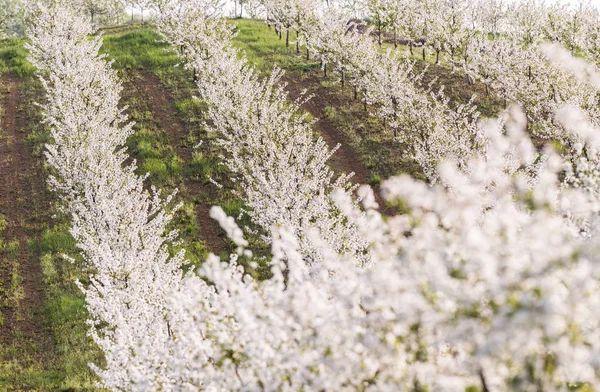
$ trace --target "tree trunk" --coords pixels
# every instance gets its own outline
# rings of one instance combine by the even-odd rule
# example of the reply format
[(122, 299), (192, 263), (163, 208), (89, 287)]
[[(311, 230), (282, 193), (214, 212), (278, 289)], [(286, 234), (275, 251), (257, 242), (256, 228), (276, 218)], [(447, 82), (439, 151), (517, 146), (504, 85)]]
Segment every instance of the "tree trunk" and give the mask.
[(380, 48), (382, 45), (382, 26), (381, 21), (378, 21), (378, 41)]
[(436, 50), (436, 59), (435, 64), (438, 65), (439, 61), (439, 57), (440, 51), (438, 50)]
[(426, 59), (426, 50), (424, 46), (422, 48), (422, 60), (425, 61)]
[(355, 84), (354, 89), (354, 100), (357, 100), (358, 94), (358, 90)]
[(398, 45), (397, 40), (397, 30), (395, 26), (394, 25), (393, 34), (394, 44), (394, 48), (396, 49)]
[(310, 54), (308, 45), (308, 41), (306, 44), (306, 60), (309, 61), (310, 59)]
[(323, 66), (324, 76), (325, 77), (327, 77), (327, 64), (326, 62)]
[(345, 87), (345, 72), (343, 71), (341, 71), (341, 80), (342, 88)]
[(131, 24), (135, 23), (134, 22), (134, 5), (135, 4), (131, 3)]
[(243, 16), (243, 2), (244, 1), (240, 0), (240, 18), (244, 17)]
[(409, 46), (410, 54), (413, 55), (413, 44), (412, 39), (409, 43)]
[(300, 53), (299, 46), (299, 34), (297, 30), (296, 31), (296, 54), (299, 54)]
[(482, 386), (482, 392), (489, 392), (489, 388), (488, 388), (486, 380), (482, 370), (480, 370), (479, 375)]
[(290, 33), (289, 28), (286, 28), (286, 47), (289, 47), (289, 39)]

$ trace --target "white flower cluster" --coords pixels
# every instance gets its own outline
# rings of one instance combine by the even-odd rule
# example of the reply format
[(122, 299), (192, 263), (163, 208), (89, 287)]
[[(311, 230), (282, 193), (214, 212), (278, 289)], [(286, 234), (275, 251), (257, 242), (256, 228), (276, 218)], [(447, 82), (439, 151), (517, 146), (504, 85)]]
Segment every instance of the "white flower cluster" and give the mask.
[[(596, 310), (600, 303), (600, 266), (594, 241), (586, 242), (564, 216), (572, 208), (583, 214), (597, 210), (597, 203), (584, 203), (587, 195), (574, 190), (562, 194), (558, 174), (562, 167), (560, 158), (552, 153), (532, 188), (524, 174), (506, 171), (506, 159), (526, 165), (536, 154), (532, 144), (524, 133), (525, 116), (514, 107), (505, 126), (506, 136), (501, 135), (494, 123), (485, 129), (490, 144), (485, 157), (475, 158), (468, 162), (470, 177), (450, 161), (439, 167), (440, 177), (453, 188), (428, 185), (405, 176), (389, 180), (382, 185), (386, 199), (404, 199), (411, 213), (384, 219), (375, 209), (359, 210), (343, 191), (333, 196), (343, 212), (361, 223), (362, 235), (374, 243), (369, 251), (376, 262), (365, 268), (331, 248), (316, 230), (307, 235), (325, 257), (320, 264), (307, 265), (296, 236), (285, 229), (273, 229), (272, 278), (258, 283), (232, 260), (226, 263), (211, 255), (198, 272), (207, 282), (190, 276), (172, 297), (169, 319), (175, 320), (172, 345), (162, 353), (162, 367), (134, 382), (132, 389), (198, 390), (337, 391), (371, 390), (375, 391), (422, 390), (464, 391), (469, 387), (491, 390), (563, 390), (584, 385), (594, 388), (600, 387), (600, 316)], [(369, 206), (369, 188), (360, 188)]]
[(141, 336), (159, 348), (170, 335), (167, 313), (166, 293), (173, 291), (181, 282), (183, 253), (170, 257), (166, 246), (177, 236), (174, 232), (164, 234), (172, 216), (168, 208), (173, 194), (163, 199), (155, 189), (150, 193), (144, 189), (144, 178), (135, 175), (135, 163), (126, 163), (125, 140), (131, 133), (131, 127), (118, 104), (122, 87), (111, 67), (98, 52), (102, 42), (99, 37), (90, 39), (91, 23), (75, 13), (69, 1), (55, 1), (50, 5), (39, 4), (31, 9), (33, 22), (28, 29), (30, 60), (37, 68), (47, 94), (43, 107), (45, 122), (49, 125), (53, 143), (46, 145), (46, 158), (54, 173), (49, 184), (59, 194), (72, 221), (71, 232), (91, 273), (88, 285), (78, 284), (84, 293), (90, 316), (90, 334), (106, 356), (103, 369), (93, 366), (108, 388), (125, 387), (139, 361), (139, 350), (134, 346), (136, 338)]
[(567, 162), (564, 182), (566, 186), (585, 188), (597, 197), (599, 193), (600, 159), (596, 137), (592, 131), (584, 132), (578, 127), (573, 127), (555, 115), (566, 106), (571, 107), (570, 113), (577, 112), (596, 128), (600, 126), (600, 109), (597, 102), (600, 91), (600, 71), (596, 65), (574, 58), (571, 53), (557, 44), (547, 44), (539, 46), (521, 47), (509, 38), (499, 38), (492, 40), (484, 38), (477, 40), (472, 49), (469, 66), (472, 77), (481, 81), (491, 87), (492, 91), (502, 97), (508, 102), (517, 102), (526, 113), (528, 122), (528, 131), (541, 138), (561, 143), (563, 159)]

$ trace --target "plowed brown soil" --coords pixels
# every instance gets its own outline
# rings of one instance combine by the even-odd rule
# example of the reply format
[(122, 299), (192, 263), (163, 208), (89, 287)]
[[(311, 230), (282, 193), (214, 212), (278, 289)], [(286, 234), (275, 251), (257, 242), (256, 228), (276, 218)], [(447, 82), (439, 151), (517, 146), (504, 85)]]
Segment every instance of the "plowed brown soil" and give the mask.
[[(4, 243), (18, 242), (18, 249), (15, 255), (0, 255), (0, 283), (3, 287), (0, 291), (0, 305), (4, 320), (3, 324), (0, 328), (0, 346), (33, 347), (33, 352), (20, 352), (18, 356), (27, 356), (31, 359), (42, 360), (52, 349), (53, 344), (50, 332), (45, 328), (42, 313), (45, 298), (40, 260), (28, 248), (28, 241), (39, 235), (40, 221), (46, 219), (48, 198), (42, 172), (38, 162), (34, 157), (26, 139), (26, 118), (22, 110), (23, 96), (19, 88), (19, 80), (12, 76), (6, 76), (2, 79), (1, 90), (7, 94), (0, 94), (2, 102), (3, 114), (0, 131), (0, 212), (5, 218), (7, 225), (1, 236)], [(18, 277), (19, 293), (16, 297), (10, 287), (15, 280), (15, 271)], [(23, 359), (18, 357), (14, 360)]]
[[(131, 78), (134, 86), (137, 91), (137, 96), (145, 102), (152, 112), (152, 116), (159, 128), (165, 131), (172, 147), (176, 153), (184, 162), (189, 163), (192, 158), (192, 148), (185, 145), (186, 132), (181, 122), (176, 116), (169, 96), (158, 77), (154, 74), (145, 70), (139, 70)], [(216, 221), (209, 217), (210, 205), (203, 201), (196, 205), (196, 213), (202, 236), (209, 250), (217, 254), (227, 249), (223, 231)], [(217, 191), (213, 184), (203, 184), (185, 176), (184, 181), (186, 197), (194, 198), (204, 192), (208, 193)]]
[[(317, 131), (323, 138), (331, 149), (340, 144), (339, 148), (333, 155), (330, 163), (333, 170), (337, 173), (354, 173), (353, 182), (359, 184), (367, 184), (369, 181), (369, 173), (361, 161), (359, 156), (356, 152), (350, 145), (346, 137), (341, 130), (336, 127), (325, 115), (324, 111), (326, 107), (340, 107), (346, 103), (340, 97), (321, 85), (319, 76), (313, 73), (302, 78), (302, 81), (286, 73), (283, 80), (287, 85), (287, 90), (291, 99), (295, 100), (301, 97), (303, 92), (309, 85), (316, 90), (312, 98), (305, 103), (302, 108), (318, 119), (315, 126)], [(383, 214), (390, 214), (392, 211), (385, 207), (385, 203), (382, 197), (379, 189), (375, 186), (374, 191), (377, 203), (378, 203)]]

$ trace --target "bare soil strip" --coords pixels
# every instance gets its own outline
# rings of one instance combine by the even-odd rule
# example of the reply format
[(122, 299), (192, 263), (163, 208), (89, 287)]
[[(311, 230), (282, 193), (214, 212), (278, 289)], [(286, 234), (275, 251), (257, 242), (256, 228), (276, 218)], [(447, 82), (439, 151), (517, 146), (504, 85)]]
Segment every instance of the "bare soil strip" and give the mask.
[[(314, 74), (306, 77), (303, 83), (288, 74), (284, 76), (283, 80), (287, 85), (287, 90), (291, 99), (295, 100), (301, 97), (302, 92), (307, 89), (306, 82), (317, 87), (317, 91), (312, 98), (303, 105), (303, 109), (307, 111), (318, 120), (315, 125), (316, 129), (331, 149), (339, 144), (340, 148), (336, 151), (332, 157), (331, 162), (332, 169), (338, 173), (354, 173), (353, 182), (360, 184), (367, 184), (369, 181), (369, 173), (361, 161), (359, 156), (354, 149), (350, 146), (346, 137), (341, 130), (336, 127), (325, 115), (324, 110), (327, 106), (335, 107), (339, 107), (345, 103), (326, 88), (320, 85), (319, 77)], [(391, 213), (387, 208), (378, 188), (374, 188), (375, 198), (380, 207), (381, 212), (385, 214)]]
[(24, 101), (22, 93), (19, 89), (19, 80), (13, 76), (5, 76), (2, 81), (2, 92), (7, 94), (1, 94), (3, 114), (0, 130), (0, 210), (6, 221), (6, 228), (0, 236), (4, 245), (14, 243), (14, 250), (11, 254), (3, 252), (0, 258), (0, 310), (3, 316), (3, 325), (0, 325), (0, 347), (17, 347), (14, 360), (20, 364), (19, 368), (27, 368), (32, 361), (44, 368), (48, 366), (44, 358), (48, 358), (53, 349), (52, 334), (44, 327), (43, 310), (45, 298), (40, 259), (28, 249), (28, 241), (40, 235), (42, 221), (47, 219), (47, 195), (44, 176), (37, 160), (33, 157), (31, 148), (26, 139), (26, 119), (21, 107)]
[[(141, 70), (131, 75), (134, 86), (138, 93), (138, 98), (145, 102), (152, 112), (152, 116), (159, 128), (164, 130), (175, 152), (186, 164), (192, 160), (192, 148), (185, 145), (186, 131), (172, 109), (172, 103), (167, 92), (158, 77), (154, 74), (145, 70)], [(217, 254), (227, 249), (224, 237), (225, 233), (214, 219), (209, 216), (210, 206), (203, 200), (195, 205), (197, 218), (200, 226), (201, 235), (210, 251)], [(203, 184), (184, 175), (185, 195), (192, 199), (204, 192), (210, 194), (216, 192), (212, 184)]]

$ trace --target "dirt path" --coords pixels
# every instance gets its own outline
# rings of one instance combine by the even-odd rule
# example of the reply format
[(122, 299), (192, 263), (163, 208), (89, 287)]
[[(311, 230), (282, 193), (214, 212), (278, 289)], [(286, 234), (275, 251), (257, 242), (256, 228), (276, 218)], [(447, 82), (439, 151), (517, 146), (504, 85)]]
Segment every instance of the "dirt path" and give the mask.
[[(187, 164), (192, 160), (192, 149), (185, 144), (186, 131), (172, 109), (172, 103), (159, 78), (151, 72), (141, 69), (132, 75), (132, 82), (138, 93), (138, 98), (144, 101), (151, 110), (153, 118), (157, 122), (157, 126), (165, 131), (172, 147), (177, 155)], [(200, 227), (201, 234), (209, 250), (216, 254), (227, 250), (223, 231), (216, 221), (209, 217), (210, 205), (203, 201), (196, 204), (196, 214)], [(184, 195), (192, 199), (204, 192), (210, 194), (216, 192), (213, 185), (205, 185), (186, 176), (184, 180), (185, 189)]]
[[(354, 173), (353, 182), (360, 184), (368, 184), (369, 180), (369, 173), (361, 161), (359, 156), (356, 152), (349, 144), (348, 140), (341, 130), (336, 127), (325, 115), (324, 110), (327, 106), (334, 107), (339, 107), (344, 104), (336, 95), (329, 92), (327, 88), (321, 86), (319, 77), (313, 74), (306, 76), (302, 82), (286, 73), (283, 80), (287, 85), (287, 90), (292, 100), (298, 99), (307, 87), (306, 82), (314, 86), (318, 86), (313, 98), (304, 104), (302, 108), (318, 119), (315, 125), (316, 130), (319, 132), (330, 148), (334, 148), (338, 143), (341, 147), (335, 152), (330, 161), (333, 170), (337, 173)], [(382, 213), (386, 214), (391, 213), (387, 208), (378, 188), (374, 188), (376, 200), (380, 207)]]
[(32, 361), (45, 368), (49, 365), (43, 361), (53, 349), (53, 342), (50, 332), (44, 328), (43, 310), (45, 298), (40, 260), (28, 248), (28, 241), (39, 235), (41, 221), (47, 218), (47, 196), (43, 174), (26, 141), (26, 119), (21, 110), (23, 99), (22, 92), (18, 90), (19, 80), (12, 76), (5, 76), (2, 81), (2, 91), (9, 91), (1, 95), (3, 114), (0, 131), (0, 211), (6, 222), (6, 227), (0, 237), (5, 244), (9, 244), (0, 257), (0, 308), (4, 322), (0, 326), (0, 350), (4, 347), (17, 347), (14, 359), (24, 368), (28, 368), (28, 361)]
[[(345, 136), (325, 115), (324, 111), (325, 107), (330, 106), (336, 107), (342, 104), (334, 95), (330, 95), (324, 89), (320, 89), (316, 95), (303, 105), (303, 109), (307, 110), (310, 114), (317, 118), (316, 128), (331, 149), (340, 143), (340, 147), (332, 157), (332, 163), (333, 169), (337, 172), (343, 172), (347, 173), (354, 172), (354, 182), (363, 184), (368, 182), (369, 178), (369, 173), (361, 162), (357, 153), (349, 146)], [(285, 75), (284, 80), (287, 84), (287, 89), (290, 97), (294, 100), (299, 98), (302, 92), (306, 87), (295, 78)], [(309, 80), (310, 84), (314, 81)]]

